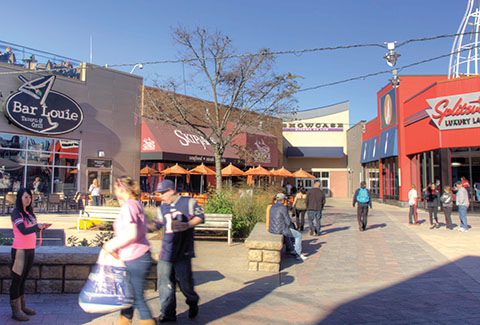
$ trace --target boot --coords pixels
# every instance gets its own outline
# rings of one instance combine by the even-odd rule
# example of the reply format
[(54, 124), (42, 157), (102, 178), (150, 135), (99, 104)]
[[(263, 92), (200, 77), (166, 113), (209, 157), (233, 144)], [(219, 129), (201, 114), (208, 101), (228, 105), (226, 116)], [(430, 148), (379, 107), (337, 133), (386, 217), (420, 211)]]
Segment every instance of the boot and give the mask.
[(128, 318), (120, 314), (120, 316), (119, 320), (118, 325), (128, 325), (132, 324), (132, 319), (128, 319)]
[(157, 323), (153, 320), (155, 319), (148, 319), (146, 320), (140, 320), (139, 324), (140, 323), (142, 325), (154, 325)]
[(27, 321), (30, 319), (23, 312), (21, 309), (21, 301), (20, 297), (16, 298), (18, 299), (10, 300), (10, 303), (12, 311), (12, 319), (19, 321)]
[(26, 297), (27, 296), (24, 295), (20, 296), (21, 300), (21, 308), (23, 312), (27, 315), (36, 315), (36, 312), (33, 310), (26, 307)]

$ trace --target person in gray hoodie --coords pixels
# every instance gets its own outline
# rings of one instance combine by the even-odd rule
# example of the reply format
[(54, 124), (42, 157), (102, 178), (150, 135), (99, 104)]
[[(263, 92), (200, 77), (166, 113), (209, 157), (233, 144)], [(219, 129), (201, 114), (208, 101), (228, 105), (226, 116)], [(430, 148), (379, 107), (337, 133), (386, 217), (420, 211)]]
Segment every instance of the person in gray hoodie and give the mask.
[(459, 216), (461, 224), (459, 228), (458, 227), (458, 231), (463, 232), (465, 232), (469, 230), (467, 219), (467, 210), (469, 206), (470, 202), (469, 201), (469, 195), (467, 191), (464, 187), (461, 181), (458, 181), (456, 184), (457, 191), (456, 196), (456, 203), (458, 207)]
[(449, 186), (445, 186), (444, 188), (444, 192), (440, 198), (440, 200), (442, 204), (445, 217), (446, 225), (446, 229), (451, 230), (453, 229), (452, 221), (451, 219), (451, 215), (453, 207), (453, 195), (451, 191), (451, 187)]

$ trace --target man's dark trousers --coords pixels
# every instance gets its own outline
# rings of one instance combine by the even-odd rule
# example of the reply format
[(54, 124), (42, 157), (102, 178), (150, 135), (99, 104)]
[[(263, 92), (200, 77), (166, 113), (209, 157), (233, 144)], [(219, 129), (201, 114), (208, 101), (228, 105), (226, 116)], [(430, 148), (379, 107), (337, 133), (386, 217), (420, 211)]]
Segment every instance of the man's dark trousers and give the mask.
[(365, 230), (367, 226), (368, 208), (369, 208), (367, 204), (358, 204), (357, 209), (357, 218), (360, 230), (363, 231)]

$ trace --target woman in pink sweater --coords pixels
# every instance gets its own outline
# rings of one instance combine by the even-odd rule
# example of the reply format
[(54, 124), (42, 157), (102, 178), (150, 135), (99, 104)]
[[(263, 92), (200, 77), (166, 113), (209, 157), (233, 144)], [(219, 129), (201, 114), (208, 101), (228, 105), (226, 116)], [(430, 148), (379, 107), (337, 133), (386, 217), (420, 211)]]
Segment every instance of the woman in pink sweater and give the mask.
[(120, 177), (114, 184), (114, 193), (121, 206), (121, 210), (119, 215), (114, 223), (115, 237), (109, 241), (104, 245), (104, 249), (114, 256), (125, 262), (127, 268), (129, 272), (134, 295), (134, 302), (132, 307), (121, 311), (119, 324), (131, 324), (135, 307), (138, 311), (140, 316), (140, 324), (155, 324), (150, 311), (144, 299), (145, 279), (152, 264), (149, 241), (146, 239), (147, 227), (147, 221), (144, 212), (143, 207), (138, 200), (140, 196), (140, 190), (138, 182), (129, 177)]
[(35, 253), (36, 238), (36, 233), (51, 226), (51, 224), (38, 224), (32, 206), (32, 194), (30, 190), (22, 187), (17, 193), (16, 206), (12, 212), (11, 216), (14, 238), (11, 252), (12, 260), (12, 280), (10, 290), (10, 303), (12, 310), (12, 318), (19, 321), (29, 321), (28, 315), (36, 315), (35, 311), (27, 308), (25, 304), (25, 296), (24, 292), (26, 279), (33, 265)]

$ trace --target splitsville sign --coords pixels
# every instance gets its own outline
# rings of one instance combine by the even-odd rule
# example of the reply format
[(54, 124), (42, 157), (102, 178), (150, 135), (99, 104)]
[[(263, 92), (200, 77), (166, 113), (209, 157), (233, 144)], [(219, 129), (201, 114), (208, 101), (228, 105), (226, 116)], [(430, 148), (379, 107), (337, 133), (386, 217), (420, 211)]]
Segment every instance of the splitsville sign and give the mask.
[(55, 80), (55, 76), (51, 75), (34, 79), (29, 81), (22, 76), (19, 77), (23, 84), (18, 89), (18, 91), (9, 96), (5, 103), (5, 114), (8, 120), (18, 127), (25, 130), (35, 133), (49, 135), (64, 134), (72, 131), (79, 127), (83, 120), (83, 112), (79, 105), (72, 99), (66, 95), (53, 90), (52, 89)]
[(343, 131), (344, 123), (328, 123), (314, 122), (316, 123), (310, 122), (287, 122), (282, 124), (282, 131), (296, 131), (305, 132), (326, 131)]
[(471, 93), (440, 97), (426, 100), (430, 107), (426, 111), (437, 127), (442, 130), (473, 128), (480, 127), (480, 92)]

